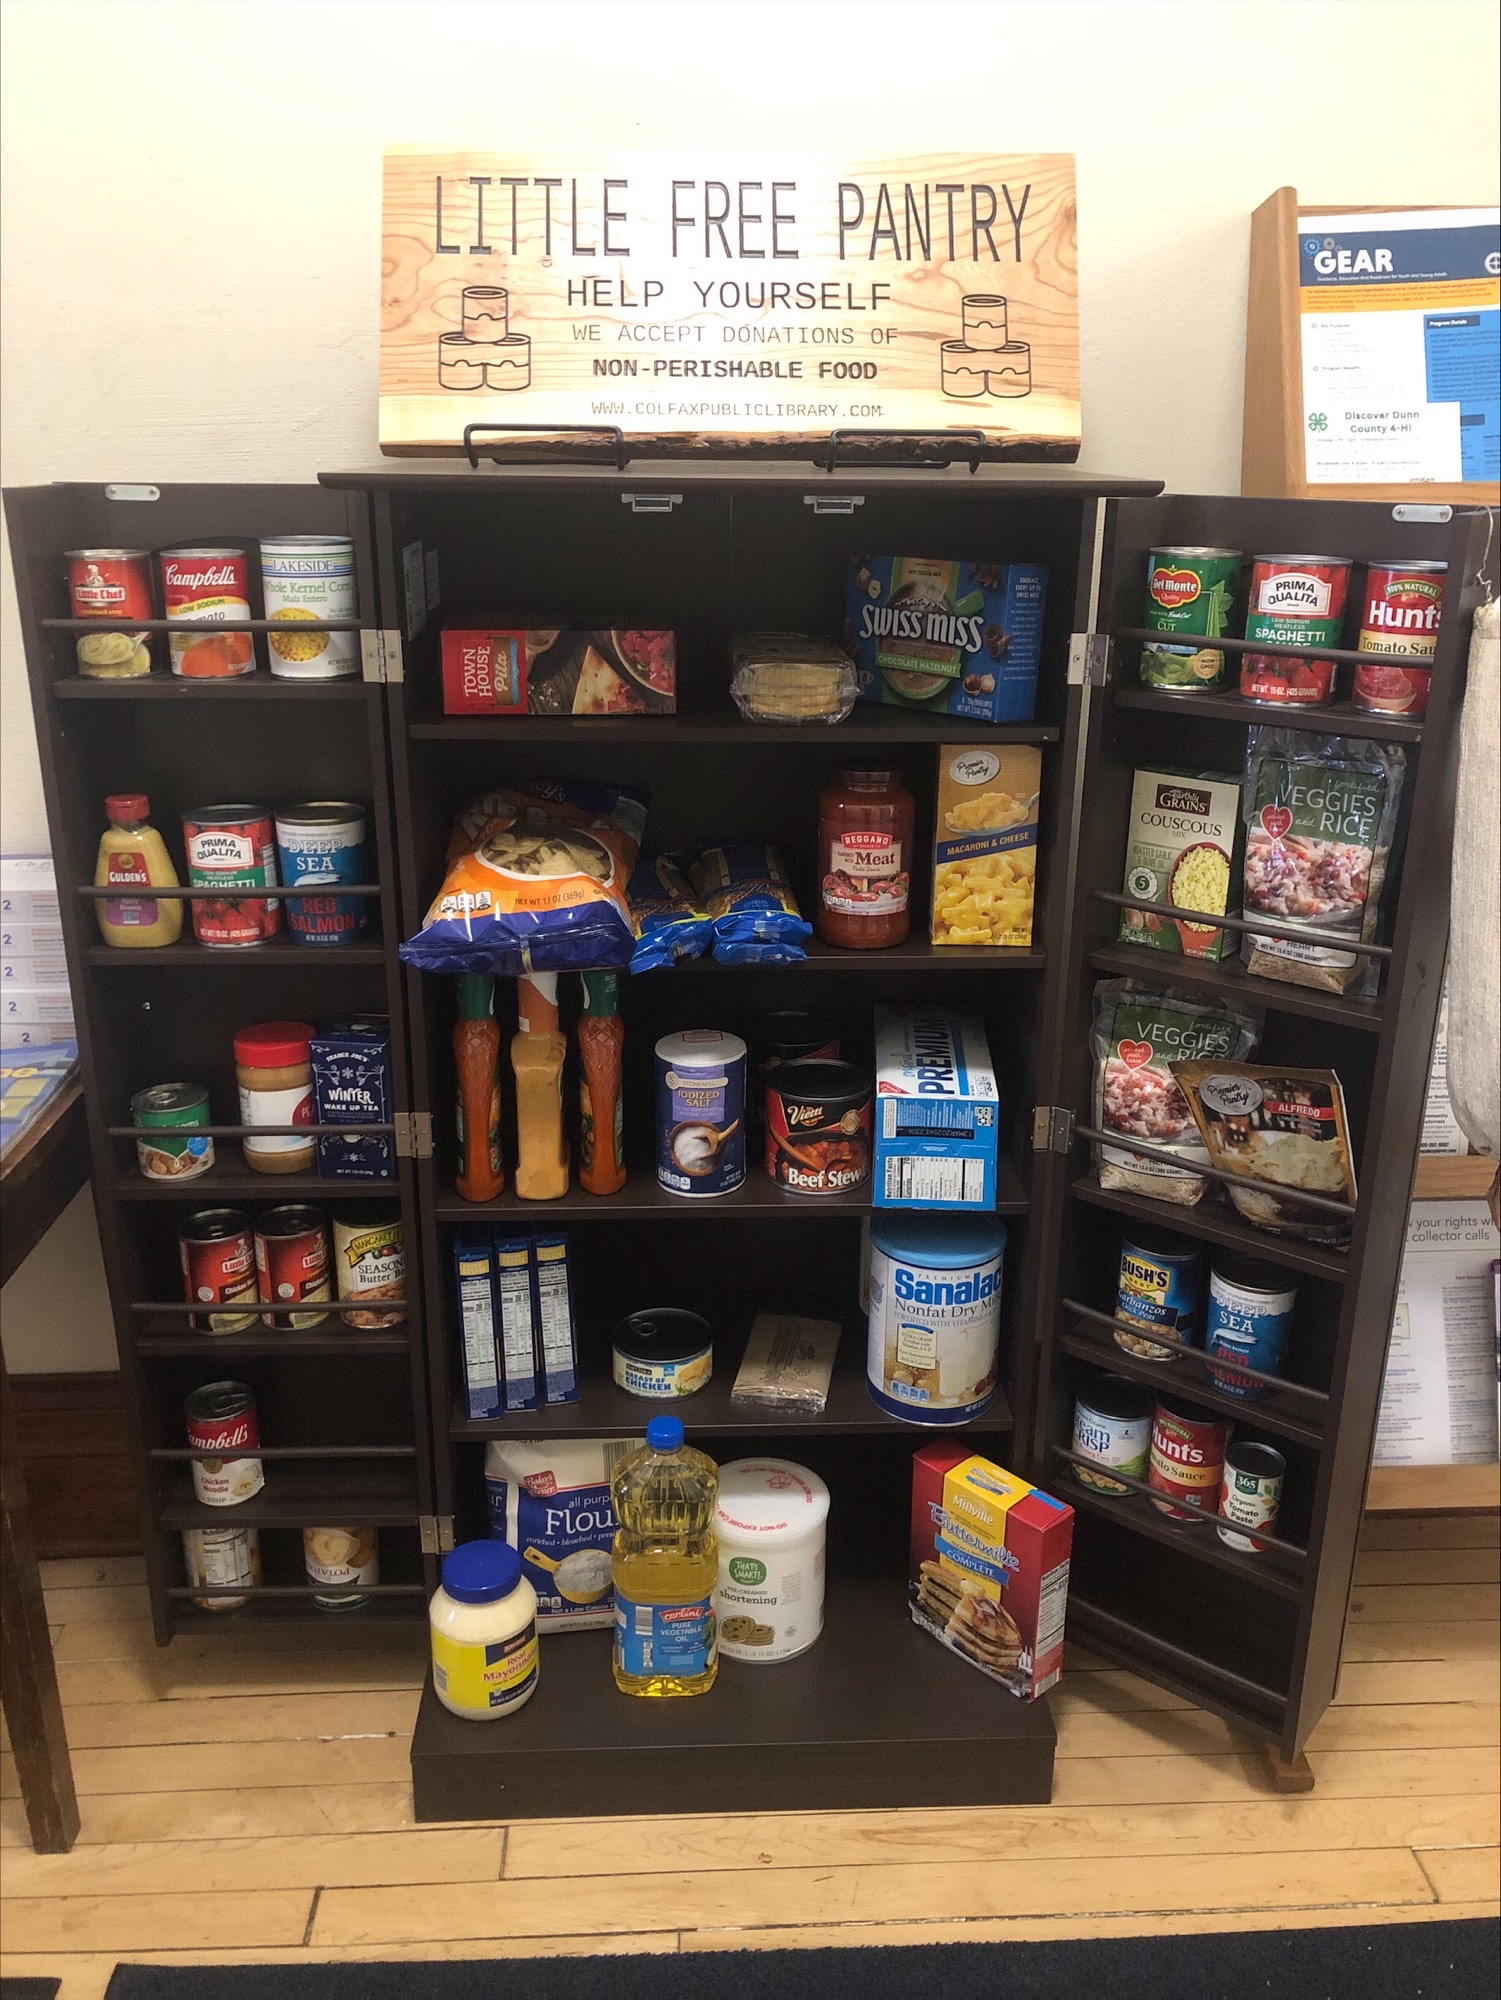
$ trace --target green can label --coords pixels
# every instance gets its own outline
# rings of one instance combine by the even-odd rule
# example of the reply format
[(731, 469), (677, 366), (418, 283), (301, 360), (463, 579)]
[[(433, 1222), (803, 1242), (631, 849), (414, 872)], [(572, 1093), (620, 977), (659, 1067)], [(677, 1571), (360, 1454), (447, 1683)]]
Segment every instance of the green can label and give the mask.
[[(1242, 557), (1237, 551), (1168, 548), (1151, 551), (1143, 623), (1155, 632), (1216, 637), (1227, 632)], [(1215, 648), (1158, 644), (1143, 646), (1140, 673), (1143, 684), (1171, 688), (1208, 690), (1225, 685), (1228, 670), (1224, 654)]]

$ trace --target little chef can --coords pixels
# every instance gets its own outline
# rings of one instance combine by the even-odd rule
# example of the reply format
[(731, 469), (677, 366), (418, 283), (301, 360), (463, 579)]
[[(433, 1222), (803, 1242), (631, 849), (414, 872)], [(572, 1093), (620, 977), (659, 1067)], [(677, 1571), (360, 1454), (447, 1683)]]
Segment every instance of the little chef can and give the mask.
[(721, 1466), (714, 1526), (719, 1556), (719, 1575), (714, 1600), (720, 1654), (750, 1663), (772, 1663), (797, 1657), (816, 1641), (822, 1629), (825, 1564), (825, 1537), (830, 1498), (827, 1486), (815, 1472), (780, 1458), (735, 1460)]
[[(116, 621), (154, 617), (150, 556), (144, 551), (117, 549), (85, 549), (67, 553), (71, 616)], [(78, 636), (76, 651), (79, 673), (85, 677), (107, 679), (142, 677), (152, 671), (150, 632), (123, 630), (113, 621), (109, 630)]]
[(322, 894), (286, 899), (287, 930), (295, 942), (317, 946), (337, 946), (357, 940), (368, 929), (369, 905), (365, 899), (332, 893), (342, 884), (367, 882), (366, 818), (363, 808), (354, 803), (323, 801), (292, 806), (275, 812), (275, 838), (284, 886), (318, 885)]
[(690, 1197), (716, 1196), (739, 1188), (746, 1178), (745, 1112), (747, 1049), (740, 1037), (716, 1029), (689, 1030), (664, 1037), (656, 1044), (657, 1179), (663, 1188)]
[(169, 621), (191, 628), (168, 636), (172, 671), (179, 676), (201, 678), (237, 677), (255, 671), (252, 635), (246, 631), (197, 630), (246, 622), (250, 616), (246, 554), (241, 548), (194, 547), (163, 550), (160, 559), (164, 614)]
[[(1145, 1387), (1116, 1376), (1103, 1375), (1083, 1389), (1076, 1398), (1072, 1447), (1076, 1460), (1084, 1457), (1101, 1465), (1114, 1467), (1133, 1480), (1145, 1481), (1154, 1408), (1154, 1397)], [(1131, 1490), (1129, 1486), (1075, 1463), (1072, 1470), (1079, 1483), (1094, 1491), (1126, 1496)]]
[(870, 1395), (888, 1413), (922, 1425), (961, 1424), (989, 1407), (996, 1385), (1005, 1224), (995, 1219), (954, 1215), (878, 1212), (871, 1224), (867, 1369)]
[(353, 543), (349, 538), (292, 535), (263, 540), (259, 547), (266, 618), (275, 626), (268, 638), (270, 673), (277, 678), (326, 679), (353, 676), (359, 669), (359, 633), (308, 631), (308, 623), (357, 619)]
[[(1263, 1443), (1236, 1441), (1226, 1449), (1218, 1511), (1225, 1521), (1275, 1537), (1286, 1462), (1280, 1453)], [(1222, 1526), (1216, 1532), (1224, 1544), (1247, 1553), (1264, 1553), (1264, 1547), (1249, 1536)]]
[(262, 1490), (264, 1479), (262, 1460), (253, 1454), (260, 1442), (255, 1401), (251, 1389), (241, 1382), (223, 1381), (206, 1385), (188, 1395), (184, 1406), (188, 1442), (195, 1451), (206, 1454), (191, 1461), (196, 1499), (205, 1506), (226, 1507), (243, 1503)]
[[(1150, 1441), (1147, 1486), (1174, 1497), (1197, 1511), (1215, 1511), (1222, 1477), (1228, 1427), (1226, 1422), (1206, 1420), (1194, 1410), (1160, 1400), (1155, 1411)], [(1155, 1497), (1152, 1504), (1160, 1512), (1179, 1521), (1192, 1518), (1183, 1505), (1177, 1507)]]

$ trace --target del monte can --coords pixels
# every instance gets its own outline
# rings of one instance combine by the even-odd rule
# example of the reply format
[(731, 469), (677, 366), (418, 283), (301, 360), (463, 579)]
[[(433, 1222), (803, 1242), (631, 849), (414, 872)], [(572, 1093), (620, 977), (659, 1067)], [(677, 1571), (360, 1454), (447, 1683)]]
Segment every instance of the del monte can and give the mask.
[[(1156, 548), (1150, 552), (1143, 624), (1154, 632), (1213, 638), (1227, 633), (1243, 554), (1234, 550), (1185, 546)], [(1210, 691), (1224, 686), (1227, 674), (1225, 654), (1211, 647), (1151, 641), (1143, 644), (1139, 674), (1144, 685), (1181, 691)]]

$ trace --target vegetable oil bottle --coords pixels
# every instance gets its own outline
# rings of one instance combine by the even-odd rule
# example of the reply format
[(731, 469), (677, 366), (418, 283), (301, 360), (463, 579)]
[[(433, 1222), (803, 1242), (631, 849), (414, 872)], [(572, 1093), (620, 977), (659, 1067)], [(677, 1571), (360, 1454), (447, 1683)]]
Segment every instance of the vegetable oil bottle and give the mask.
[(610, 1484), (619, 1527), (614, 1539), (612, 1561), (616, 1614), (613, 1668), (617, 1686), (628, 1694), (657, 1697), (700, 1694), (711, 1688), (717, 1672), (717, 1632), (711, 1599), (718, 1580), (717, 1542), (713, 1529), (718, 1486), (717, 1468), (709, 1457), (684, 1445), (684, 1426), (677, 1417), (659, 1416), (648, 1422), (645, 1445), (620, 1463)]

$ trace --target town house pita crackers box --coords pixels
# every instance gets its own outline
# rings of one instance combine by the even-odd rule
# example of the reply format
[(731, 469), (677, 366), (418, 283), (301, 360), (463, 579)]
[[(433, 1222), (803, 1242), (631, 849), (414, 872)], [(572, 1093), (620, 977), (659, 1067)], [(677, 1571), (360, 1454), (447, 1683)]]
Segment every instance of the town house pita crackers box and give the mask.
[(1037, 1699), (1060, 1679), (1074, 1510), (989, 1461), (950, 1444), (934, 1444), (914, 1456), (909, 1607), (913, 1621), (963, 1659), (1025, 1700)]
[(1033, 931), (1041, 762), (1040, 748), (1026, 744), (986, 746), (971, 743), (940, 745), (938, 756), (931, 933), (933, 945), (1030, 947)]

